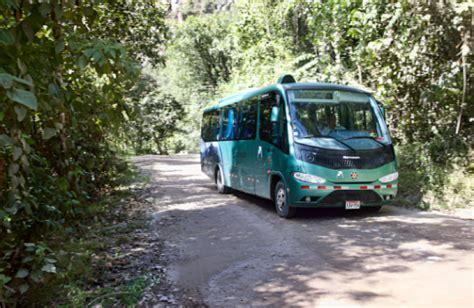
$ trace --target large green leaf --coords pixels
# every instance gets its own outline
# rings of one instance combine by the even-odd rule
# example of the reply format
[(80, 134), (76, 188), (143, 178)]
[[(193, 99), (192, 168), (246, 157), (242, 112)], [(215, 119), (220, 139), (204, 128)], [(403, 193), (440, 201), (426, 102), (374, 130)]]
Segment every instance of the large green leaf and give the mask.
[(56, 273), (56, 267), (55, 265), (51, 263), (49, 263), (45, 264), (42, 268), (42, 271), (50, 273)]
[(0, 285), (2, 285), (3, 283), (3, 285), (8, 283), (11, 279), (11, 277), (9, 277), (3, 274), (0, 274)]
[(17, 115), (17, 118), (19, 122), (22, 122), (26, 116), (27, 112), (28, 111), (24, 108), (20, 106), (21, 107), (15, 107), (14, 109)]
[(31, 92), (25, 90), (19, 89), (14, 89), (7, 92), (7, 96), (13, 101), (21, 104), (31, 109), (36, 110), (37, 110), (37, 101), (35, 95)]
[(18, 160), (23, 153), (23, 150), (19, 147), (14, 147), (13, 154), (13, 159), (14, 161)]
[(9, 74), (4, 73), (0, 73), (0, 85), (5, 89), (9, 89), (12, 87), (13, 81), (13, 76)]
[(56, 131), (57, 132), (55, 128), (45, 128), (43, 132), (42, 137), (44, 140), (48, 140), (56, 135)]
[(8, 136), (4, 134), (0, 134), (0, 145), (2, 145), (6, 147), (6, 146), (10, 146), (14, 143), (12, 139)]
[(33, 87), (33, 83), (31, 81), (27, 80), (12, 76), (13, 80), (17, 82), (28, 86)]
[(17, 278), (18, 278), (22, 279), (27, 277), (29, 273), (29, 270), (25, 268), (20, 268), (22, 269), (19, 269), (15, 276)]
[(0, 45), (4, 45), (9, 46), (7, 45), (12, 45), (15, 43), (15, 39), (13, 35), (10, 31), (4, 29), (0, 29)]

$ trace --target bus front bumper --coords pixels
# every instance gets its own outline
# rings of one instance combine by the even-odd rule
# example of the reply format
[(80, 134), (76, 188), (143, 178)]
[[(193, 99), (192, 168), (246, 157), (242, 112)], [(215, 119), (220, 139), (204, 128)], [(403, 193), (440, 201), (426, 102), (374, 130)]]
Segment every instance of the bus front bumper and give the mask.
[(398, 181), (388, 183), (383, 183), (375, 182), (370, 184), (362, 183), (341, 184), (331, 183), (327, 183), (319, 185), (300, 182), (295, 183), (290, 188), (289, 195), (289, 202), (292, 207), (317, 207), (325, 208), (327, 207), (344, 208), (347, 201), (359, 201), (362, 207), (378, 206), (389, 203), (395, 198), (398, 188)]

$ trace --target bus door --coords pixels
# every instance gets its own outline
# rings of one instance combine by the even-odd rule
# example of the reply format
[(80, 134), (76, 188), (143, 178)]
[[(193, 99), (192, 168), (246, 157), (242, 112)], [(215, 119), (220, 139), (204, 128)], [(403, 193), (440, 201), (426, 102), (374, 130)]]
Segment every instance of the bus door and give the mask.
[(265, 198), (270, 198), (271, 193), (269, 188), (270, 173), (275, 172), (282, 171), (288, 151), (288, 145), (285, 121), (285, 114), (283, 101), (277, 91), (274, 91), (261, 96), (260, 101), (259, 138), (257, 148), (258, 153), (256, 166), (254, 170), (256, 179), (255, 194)]
[(224, 173), (226, 184), (232, 188), (239, 189), (239, 182), (237, 176), (238, 173), (237, 166), (235, 159), (237, 153), (236, 142), (236, 125), (238, 118), (238, 105), (229, 105), (221, 109), (222, 115), (220, 142), (219, 145), (222, 159), (221, 163)]
[(256, 132), (257, 130), (257, 114), (258, 102), (257, 98), (251, 98), (241, 102), (240, 105), (242, 114), (241, 121), (238, 128), (238, 132), (237, 153), (236, 162), (239, 173), (240, 187), (245, 192), (253, 194), (255, 193), (255, 179), (254, 170), (256, 162), (257, 150)]

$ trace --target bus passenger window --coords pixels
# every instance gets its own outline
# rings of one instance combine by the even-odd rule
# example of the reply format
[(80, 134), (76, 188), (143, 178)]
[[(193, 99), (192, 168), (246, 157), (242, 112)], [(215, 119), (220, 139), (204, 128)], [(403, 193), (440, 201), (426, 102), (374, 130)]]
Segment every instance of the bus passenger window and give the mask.
[[(277, 101), (277, 94), (273, 92), (268, 95), (264, 96), (260, 103), (260, 139), (267, 142), (271, 143), (280, 148), (285, 152), (287, 152), (288, 145), (287, 142), (287, 135), (285, 123), (284, 119), (285, 117), (285, 113), (284, 104), (279, 104)], [(278, 122), (271, 122), (271, 118), (272, 108), (279, 105), (280, 111), (280, 117)]]
[(235, 115), (234, 117), (235, 112), (234, 107), (228, 107), (224, 109), (223, 124), (223, 133), (222, 140), (233, 140), (234, 138), (234, 129)]
[(218, 140), (220, 128), (220, 114), (219, 110), (216, 110), (211, 112), (210, 127), (210, 132), (209, 141), (214, 141)]
[(243, 115), (242, 116), (242, 127), (240, 130), (239, 139), (255, 139), (256, 127), (257, 105), (257, 98), (252, 98), (252, 99), (242, 102), (241, 105)]
[(236, 104), (233, 106), (234, 110), (234, 125), (232, 128), (232, 132), (233, 140), (238, 140), (239, 138), (239, 123), (242, 122), (241, 117), (242, 119), (242, 114), (241, 109), (239, 104)]
[(270, 93), (262, 97), (264, 97), (260, 102), (260, 139), (271, 143), (279, 146), (280, 140), (279, 135), (279, 127), (278, 123), (271, 123), (271, 116), (272, 108), (278, 105), (275, 98), (274, 93)]
[(205, 142), (210, 141), (211, 137), (211, 132), (210, 128), (211, 128), (210, 124), (211, 116), (211, 112), (207, 112), (203, 114), (201, 130), (201, 137)]

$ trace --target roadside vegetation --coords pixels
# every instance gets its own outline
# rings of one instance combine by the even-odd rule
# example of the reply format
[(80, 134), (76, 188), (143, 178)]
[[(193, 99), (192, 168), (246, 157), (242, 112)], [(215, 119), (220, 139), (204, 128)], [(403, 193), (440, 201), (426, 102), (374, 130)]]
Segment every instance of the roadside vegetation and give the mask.
[[(182, 0), (172, 15), (180, 18), (167, 18), (169, 8), (154, 0), (119, 1), (35, 1), (7, 0), (0, 3), (0, 306), (29, 303), (47, 293), (42, 303), (84, 305), (97, 298), (96, 303), (133, 305), (143, 289), (155, 282), (146, 276), (138, 276), (93, 290), (88, 287), (87, 279), (96, 279), (96, 268), (107, 268), (106, 263), (94, 268), (103, 258), (94, 259), (98, 251), (120, 246), (118, 242), (104, 243), (107, 228), (122, 223), (129, 210), (121, 200), (131, 200), (123, 193), (124, 177), (130, 169), (125, 157), (130, 154), (197, 152), (201, 109), (234, 92), (274, 83), (280, 74), (291, 73), (300, 81), (334, 82), (362, 87), (374, 93), (386, 108), (388, 121), (397, 149), (401, 175), (399, 205), (428, 209), (472, 206), (474, 186), (473, 174), (474, 92), (472, 72), (473, 47), (473, 5), (468, 2), (432, 2), (331, 1), (324, 3), (313, 1), (240, 0), (236, 2)], [(118, 211), (121, 219), (106, 219)], [(140, 226), (126, 223), (129, 231)]]
[[(145, 79), (144, 66), (153, 67), (162, 62), (161, 54), (167, 33), (164, 19), (166, 10), (153, 1), (50, 1), (29, 1), (12, 0), (0, 2), (0, 306), (22, 303), (40, 286), (51, 284), (75, 273), (77, 278), (88, 272), (90, 253), (101, 247), (89, 241), (82, 243), (80, 238), (70, 243), (64, 241), (86, 232), (81, 226), (93, 216), (100, 222), (100, 216), (111, 209), (108, 205), (115, 200), (107, 197), (117, 186), (129, 168), (122, 155), (124, 139), (133, 138), (132, 127), (142, 131), (143, 104), (138, 103), (144, 98), (158, 110), (163, 106), (174, 102), (172, 98), (163, 98), (141, 87), (141, 81)], [(173, 127), (173, 123), (166, 122), (167, 128)], [(98, 223), (92, 228), (97, 231)]]
[(474, 182), (473, 142), (474, 130), (474, 90), (472, 73), (473, 47), (472, 25), (474, 8), (468, 1), (442, 3), (398, 1), (394, 2), (372, 1), (237, 1), (230, 9), (212, 13), (202, 13), (207, 7), (192, 1), (187, 2), (180, 13), (186, 21), (182, 22), (170, 21), (171, 36), (165, 53), (166, 65), (158, 75), (165, 80), (162, 91), (169, 91), (183, 102), (188, 114), (182, 125), (184, 133), (178, 133), (170, 142), (186, 144), (187, 151), (197, 151), (198, 143), (186, 142), (190, 133), (198, 141), (199, 127), (199, 111), (204, 107), (216, 103), (218, 99), (241, 90), (275, 83), (278, 75), (290, 73), (299, 81), (310, 81), (340, 83), (363, 88), (373, 93), (386, 109), (387, 119), (396, 147), (401, 177), (398, 204), (423, 209), (450, 209), (473, 206)]

